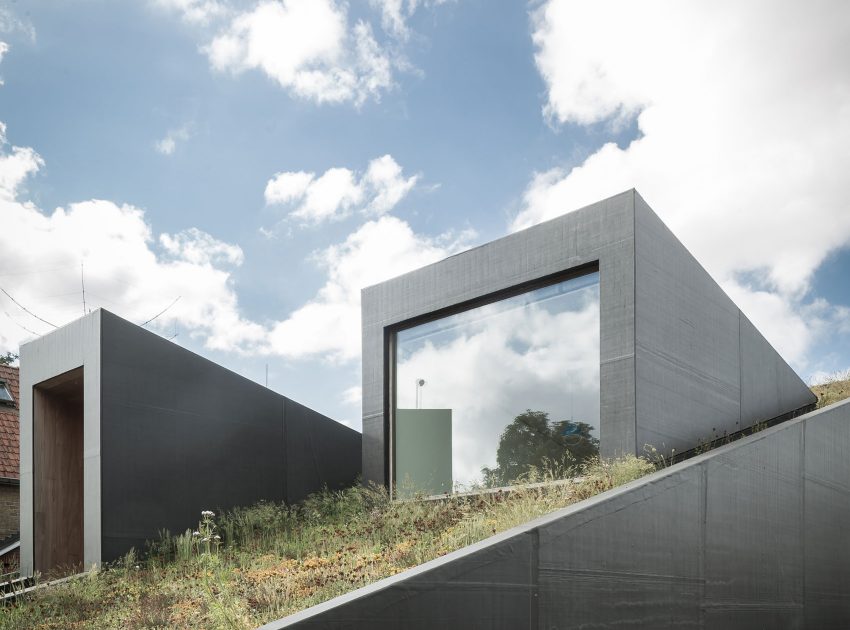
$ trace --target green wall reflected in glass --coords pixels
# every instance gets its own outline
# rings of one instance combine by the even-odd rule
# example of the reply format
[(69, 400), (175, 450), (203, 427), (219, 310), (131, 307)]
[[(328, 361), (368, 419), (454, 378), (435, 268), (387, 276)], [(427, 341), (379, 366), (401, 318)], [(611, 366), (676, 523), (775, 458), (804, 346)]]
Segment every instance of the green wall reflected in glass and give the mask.
[(397, 490), (427, 494), (509, 485), (538, 474), (569, 475), (569, 469), (598, 454), (599, 402), (599, 275), (596, 271), (396, 332), (395, 342), (394, 484)]

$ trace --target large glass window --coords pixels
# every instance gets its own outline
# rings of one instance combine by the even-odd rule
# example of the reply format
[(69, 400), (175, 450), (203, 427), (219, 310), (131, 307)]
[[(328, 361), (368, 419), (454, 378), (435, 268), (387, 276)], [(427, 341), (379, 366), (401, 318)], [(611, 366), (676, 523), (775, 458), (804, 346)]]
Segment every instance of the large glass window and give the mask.
[(394, 483), (399, 497), (421, 492), (427, 495), (485, 487), (506, 486), (539, 475), (565, 475), (583, 461), (598, 454), (599, 402), (599, 275), (597, 271), (398, 331), (395, 336), (394, 421), (393, 427)]

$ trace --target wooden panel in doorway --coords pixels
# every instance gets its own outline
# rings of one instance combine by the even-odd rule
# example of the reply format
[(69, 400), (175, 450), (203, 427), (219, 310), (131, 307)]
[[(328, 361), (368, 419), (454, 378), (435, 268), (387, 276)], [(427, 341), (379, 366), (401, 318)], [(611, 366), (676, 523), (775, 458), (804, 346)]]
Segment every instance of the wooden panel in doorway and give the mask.
[(44, 574), (68, 573), (81, 569), (83, 562), (83, 369), (81, 367), (34, 386), (33, 395), (34, 526), (34, 569)]

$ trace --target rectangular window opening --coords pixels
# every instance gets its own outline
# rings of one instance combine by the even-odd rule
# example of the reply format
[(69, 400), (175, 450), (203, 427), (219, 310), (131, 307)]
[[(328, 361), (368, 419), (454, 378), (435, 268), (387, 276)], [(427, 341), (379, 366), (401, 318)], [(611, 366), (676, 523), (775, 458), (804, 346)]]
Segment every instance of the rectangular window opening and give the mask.
[(580, 464), (598, 455), (600, 410), (599, 383), (599, 271), (593, 271), (496, 299), (482, 300), (461, 311), (402, 326), (393, 333), (390, 342), (391, 361), (392, 485), (397, 498), (475, 491), (529, 482), (554, 480), (574, 476)]

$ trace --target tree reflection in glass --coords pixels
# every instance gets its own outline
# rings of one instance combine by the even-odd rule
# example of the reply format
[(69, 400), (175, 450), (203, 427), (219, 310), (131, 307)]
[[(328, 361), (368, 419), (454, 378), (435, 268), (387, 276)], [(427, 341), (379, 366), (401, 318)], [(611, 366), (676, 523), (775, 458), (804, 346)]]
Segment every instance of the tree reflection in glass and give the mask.
[[(395, 383), (396, 417), (408, 424), (397, 427), (395, 478), (397, 486), (406, 484), (428, 494), (444, 491), (448, 478), (456, 490), (485, 485), (509, 485), (532, 471), (562, 470), (598, 453), (599, 399), (599, 273), (590, 273), (397, 332)], [(415, 444), (398, 442), (405, 439), (415, 440)]]

